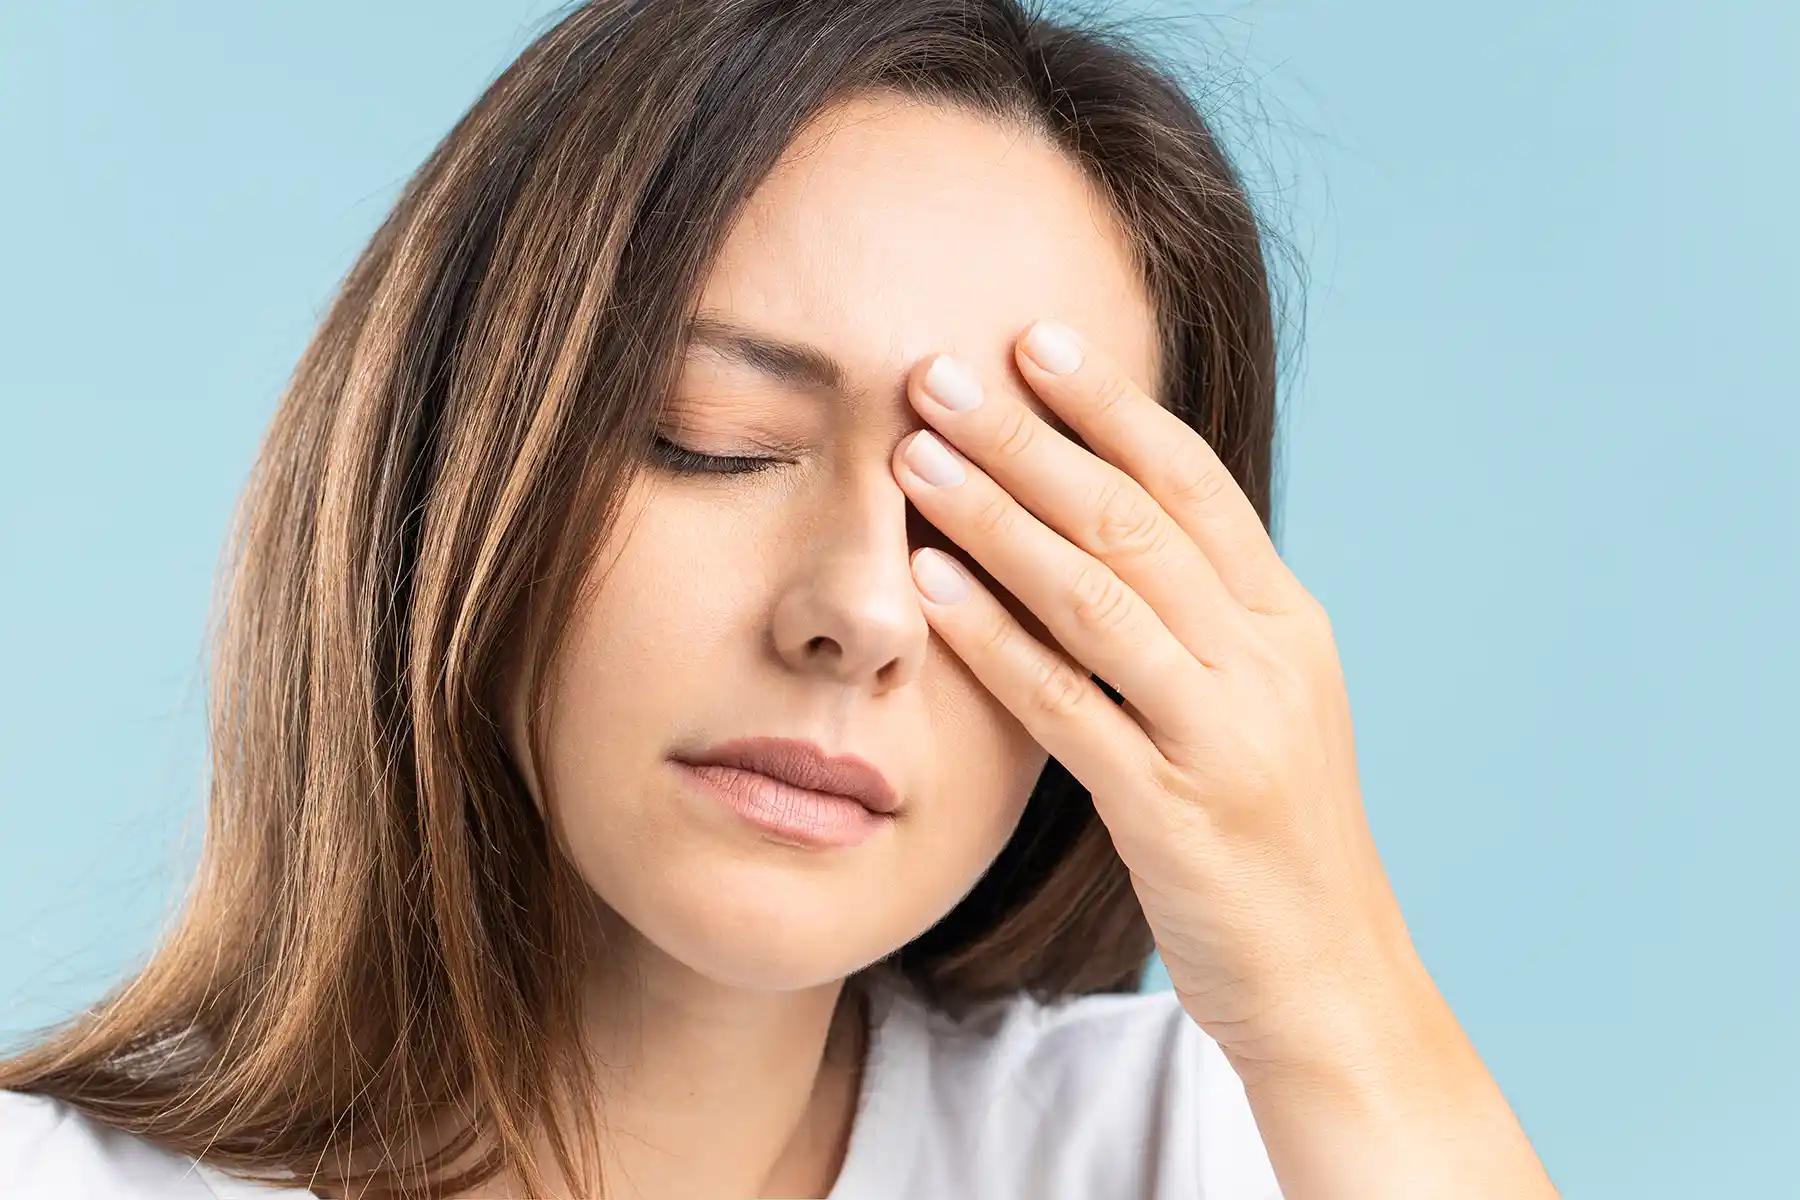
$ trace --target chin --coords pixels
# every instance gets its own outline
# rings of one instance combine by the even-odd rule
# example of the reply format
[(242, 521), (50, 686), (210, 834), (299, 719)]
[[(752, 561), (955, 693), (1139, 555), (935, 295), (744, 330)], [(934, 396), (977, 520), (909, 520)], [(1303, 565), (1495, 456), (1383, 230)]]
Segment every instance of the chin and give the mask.
[[(726, 864), (714, 862), (688, 876), (685, 887), (671, 871), (646, 911), (624, 914), (642, 936), (662, 952), (702, 976), (722, 985), (767, 991), (791, 991), (824, 985), (844, 978), (894, 951), (908, 940), (911, 925), (926, 929), (934, 918), (922, 913), (914, 922), (892, 909), (891, 901), (907, 896), (898, 880), (885, 887), (874, 873), (819, 870), (817, 865), (759, 856)], [(888, 897), (890, 907), (873, 908), (872, 897)]]
[(897, 948), (886, 945), (875, 947), (845, 944), (841, 930), (825, 931), (796, 922), (783, 926), (763, 925), (760, 929), (706, 927), (686, 930), (681, 937), (656, 941), (660, 949), (702, 977), (724, 986), (769, 992), (798, 991), (839, 981)]

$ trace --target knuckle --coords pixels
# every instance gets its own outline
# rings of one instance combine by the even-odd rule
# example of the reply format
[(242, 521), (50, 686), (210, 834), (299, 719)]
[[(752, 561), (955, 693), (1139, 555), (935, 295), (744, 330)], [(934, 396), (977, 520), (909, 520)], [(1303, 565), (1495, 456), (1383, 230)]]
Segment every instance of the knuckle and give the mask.
[(1088, 679), (1062, 658), (1052, 655), (1040, 660), (1035, 668), (1030, 693), (1030, 702), (1034, 710), (1051, 717), (1064, 718), (1076, 713), (1086, 703), (1091, 685)]
[(1184, 804), (1197, 803), (1201, 798), (1201, 792), (1194, 773), (1159, 755), (1152, 760), (1150, 780), (1158, 792)]
[(1293, 603), (1279, 615), (1279, 625), (1290, 644), (1310, 661), (1327, 654), (1335, 654), (1334, 636), (1329, 617), (1322, 606), (1313, 600), (1302, 598)]
[(1013, 622), (1004, 615), (1000, 615), (988, 623), (978, 642), (979, 651), (983, 657), (990, 659), (1000, 659), (1004, 657), (1015, 634)]
[(1091, 391), (1091, 407), (1096, 414), (1106, 416), (1135, 399), (1137, 392), (1135, 384), (1121, 374), (1109, 372), (1103, 375), (1094, 384)]
[(1021, 406), (1014, 406), (1002, 416), (996, 432), (996, 454), (1005, 459), (1016, 459), (1025, 454), (1034, 443), (1037, 418)]
[(1310, 625), (1313, 632), (1323, 640), (1330, 641), (1334, 639), (1334, 633), (1330, 616), (1323, 603), (1307, 592), (1300, 606), (1301, 615)]
[(1275, 646), (1259, 640), (1249, 656), (1255, 676), (1264, 696), (1284, 705), (1304, 695), (1307, 687), (1305, 676), (1284, 653)]
[(1134, 611), (1133, 596), (1121, 579), (1102, 564), (1089, 561), (1078, 571), (1070, 587), (1071, 604), (1075, 618), (1085, 628), (1097, 634), (1112, 634), (1129, 624)]
[(1203, 507), (1213, 504), (1227, 489), (1231, 481), (1225, 467), (1210, 456), (1198, 456), (1184, 449), (1176, 455), (1168, 470), (1168, 489), (1171, 496), (1182, 504)]
[(1095, 547), (1099, 554), (1150, 558), (1163, 550), (1168, 534), (1167, 523), (1138, 487), (1114, 479), (1103, 485), (1096, 502), (1097, 517), (1094, 529)]
[(1004, 538), (1011, 532), (1016, 512), (1015, 502), (1011, 497), (996, 489), (995, 493), (983, 500), (972, 518), (975, 529), (982, 534), (998, 539)]

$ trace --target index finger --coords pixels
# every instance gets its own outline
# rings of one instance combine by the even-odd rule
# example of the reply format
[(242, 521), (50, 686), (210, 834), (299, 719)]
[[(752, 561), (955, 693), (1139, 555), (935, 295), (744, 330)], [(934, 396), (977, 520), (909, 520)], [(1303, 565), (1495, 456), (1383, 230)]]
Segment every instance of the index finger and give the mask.
[(1269, 614), (1285, 613), (1301, 607), (1306, 593), (1277, 552), (1253, 504), (1208, 442), (1179, 416), (1151, 398), (1103, 352), (1085, 342), (1068, 326), (1048, 319), (1035, 321), (1015, 345), (1016, 364), (1036, 393), (1081, 436), (1092, 452), (1134, 477), (1206, 554), (1230, 593), (1249, 610)]

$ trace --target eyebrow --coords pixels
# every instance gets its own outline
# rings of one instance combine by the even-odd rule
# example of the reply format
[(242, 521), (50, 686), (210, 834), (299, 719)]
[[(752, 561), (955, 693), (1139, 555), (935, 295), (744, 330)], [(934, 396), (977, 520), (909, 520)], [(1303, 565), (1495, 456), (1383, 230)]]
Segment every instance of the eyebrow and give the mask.
[(688, 323), (685, 341), (689, 348), (704, 347), (731, 361), (754, 370), (776, 381), (796, 388), (814, 390), (821, 389), (842, 396), (850, 395), (849, 373), (842, 363), (824, 350), (810, 343), (782, 339), (735, 323), (714, 310), (703, 310)]
[[(754, 370), (778, 382), (802, 390), (824, 390), (840, 397), (850, 397), (854, 391), (848, 383), (849, 373), (841, 361), (812, 343), (788, 340), (738, 324), (715, 309), (702, 309), (688, 322), (685, 343), (690, 351), (697, 346), (709, 349), (729, 360)], [(1080, 441), (1059, 414), (1045, 406), (1041, 414), (1057, 431)]]

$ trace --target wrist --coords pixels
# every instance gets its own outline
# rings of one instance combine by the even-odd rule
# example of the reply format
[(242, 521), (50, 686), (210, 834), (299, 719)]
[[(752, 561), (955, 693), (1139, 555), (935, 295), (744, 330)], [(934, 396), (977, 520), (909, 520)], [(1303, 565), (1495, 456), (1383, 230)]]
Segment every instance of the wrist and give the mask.
[(1421, 1089), (1440, 1095), (1470, 1074), (1485, 1075), (1477, 1055), (1404, 932), (1324, 978), (1313, 978), (1285, 1006), (1283, 1018), (1268, 1023), (1279, 1032), (1266, 1032), (1248, 1044), (1224, 1048), (1246, 1088), (1302, 1093), (1347, 1107), (1390, 1104), (1400, 1095)]
[(1282, 1043), (1290, 1052), (1266, 1057), (1226, 1052), (1245, 1085), (1246, 1095), (1286, 1196), (1322, 1200), (1376, 1195), (1404, 1199), (1446, 1196), (1555, 1199), (1555, 1191), (1500, 1090), (1410, 945), (1388, 963), (1379, 983), (1351, 984), (1323, 1003), (1317, 1022)]

